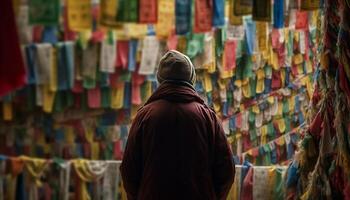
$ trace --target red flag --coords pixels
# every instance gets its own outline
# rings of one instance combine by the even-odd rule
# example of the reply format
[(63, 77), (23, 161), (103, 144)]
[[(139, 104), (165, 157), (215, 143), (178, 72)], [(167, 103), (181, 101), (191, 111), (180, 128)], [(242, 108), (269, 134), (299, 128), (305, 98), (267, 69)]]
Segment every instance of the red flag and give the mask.
[(2, 24), (2, 27), (6, 27), (6, 30), (0, 31), (0, 92), (0, 96), (5, 95), (12, 91), (25, 85), (26, 81), (26, 73), (24, 64), (23, 59), (21, 53), (19, 41), (16, 27), (15, 18), (14, 12), (11, 0), (0, 0), (0, 24)]
[(224, 66), (226, 71), (230, 70), (235, 69), (236, 65), (236, 53), (237, 41), (233, 40), (227, 40), (225, 44), (225, 64)]
[(212, 25), (213, 9), (213, 5), (212, 0), (195, 0), (195, 15), (194, 30), (192, 30), (196, 33), (208, 32), (211, 31)]
[(139, 22), (142, 23), (146, 23), (155, 24), (157, 21), (158, 5), (157, 0), (140, 0), (139, 3)]
[(297, 11), (296, 14), (296, 18), (295, 29), (307, 29), (308, 27), (308, 12), (306, 11)]

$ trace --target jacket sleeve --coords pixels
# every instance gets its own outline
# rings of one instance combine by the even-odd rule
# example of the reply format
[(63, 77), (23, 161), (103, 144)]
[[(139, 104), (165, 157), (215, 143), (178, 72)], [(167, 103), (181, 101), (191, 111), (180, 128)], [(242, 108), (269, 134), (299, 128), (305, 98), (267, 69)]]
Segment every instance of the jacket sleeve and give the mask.
[(122, 163), (120, 169), (124, 187), (127, 194), (128, 200), (136, 200), (137, 198), (143, 169), (142, 164), (142, 141), (141, 143), (142, 133), (140, 115), (137, 115), (133, 122), (129, 133), (127, 142), (124, 154)]
[(213, 173), (212, 171), (213, 177), (213, 181), (217, 199), (222, 200), (226, 199), (229, 192), (233, 183), (235, 174), (235, 166), (233, 160), (233, 156), (223, 129), (221, 124), (216, 117), (215, 120), (215, 131), (216, 129), (215, 136), (214, 150), (215, 152), (214, 158)]

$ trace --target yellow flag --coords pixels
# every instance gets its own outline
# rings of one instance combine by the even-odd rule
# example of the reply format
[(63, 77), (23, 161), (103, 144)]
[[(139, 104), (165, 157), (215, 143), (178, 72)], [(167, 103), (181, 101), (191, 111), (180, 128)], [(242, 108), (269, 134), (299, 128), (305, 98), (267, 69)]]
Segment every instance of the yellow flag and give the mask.
[(269, 104), (272, 105), (273, 104), (275, 100), (274, 96), (269, 96), (267, 99)]
[(76, 31), (80, 31), (91, 30), (92, 26), (92, 17), (91, 4), (91, 0), (78, 0), (80, 1), (74, 0), (67, 0), (68, 21), (68, 24), (71, 30)]
[(279, 119), (278, 122), (279, 131), (282, 133), (284, 133), (286, 129), (285, 122), (283, 118), (281, 119)]
[(221, 109), (220, 103), (216, 102), (214, 102), (213, 105), (214, 109), (216, 113), (220, 113), (220, 107)]
[(278, 70), (279, 69), (278, 54), (275, 52), (273, 52), (272, 55), (272, 60), (271, 58), (272, 64), (271, 62), (272, 67), (274, 70)]
[(282, 84), (284, 85), (285, 81), (286, 74), (285, 70), (280, 70), (281, 73), (280, 74)]
[(251, 96), (250, 85), (248, 84), (246, 84), (242, 86), (242, 92), (244, 97), (249, 98)]
[(50, 86), (48, 85), (43, 85), (43, 111), (47, 113), (51, 113), (52, 112), (55, 96), (56, 93), (50, 90)]
[(117, 0), (100, 0), (100, 24), (109, 28), (121, 29), (122, 27), (122, 23), (117, 22), (116, 17), (117, 19), (117, 12), (119, 4)]
[(55, 48), (51, 48), (52, 50), (52, 54), (50, 64), (51, 69), (50, 72), (51, 72), (50, 75), (50, 82), (49, 80), (50, 85), (50, 89), (52, 92), (56, 92), (57, 90), (57, 49)]
[(292, 96), (290, 97), (288, 103), (289, 101), (289, 112), (292, 112), (294, 108), (295, 104), (295, 96)]
[(243, 24), (243, 20), (242, 16), (236, 16), (234, 13), (234, 0), (230, 0), (229, 3), (228, 8), (229, 12), (228, 10), (229, 16), (229, 21), (231, 25), (241, 25)]
[(216, 53), (215, 48), (215, 41), (213, 38), (211, 43), (212, 43), (211, 49), (212, 48), (211, 50), (212, 54), (212, 62), (209, 63), (207, 67), (208, 69), (208, 73), (214, 73), (216, 70), (216, 60), (215, 60), (216, 58), (215, 51)]
[(123, 107), (124, 95), (124, 82), (123, 82), (119, 83), (119, 84), (117, 88), (112, 88), (112, 95), (110, 96), (112, 96), (111, 100), (112, 98), (111, 108), (116, 109), (121, 109)]
[(91, 159), (95, 160), (99, 160), (100, 156), (99, 157), (100, 153), (100, 149), (99, 142), (92, 142), (91, 145)]
[(166, 39), (169, 35), (174, 26), (175, 12), (174, 14), (175, 8), (175, 1), (173, 0), (158, 0), (158, 21), (156, 25), (156, 33), (159, 39)]
[(293, 63), (296, 65), (302, 64), (303, 60), (303, 58), (302, 54), (299, 53), (299, 54), (293, 56)]
[(258, 79), (256, 89), (256, 93), (262, 93), (264, 91), (265, 87), (263, 86), (265, 86), (265, 82), (264, 79)]
[(306, 63), (306, 72), (307, 74), (312, 73), (313, 70), (312, 63), (309, 59)]
[(253, 106), (252, 111), (257, 114), (258, 114), (260, 113), (260, 109), (258, 105), (257, 104)]
[(205, 73), (204, 76), (204, 88), (206, 92), (211, 92), (212, 90), (212, 84), (211, 79), (209, 74)]
[(124, 35), (125, 39), (133, 38), (140, 39), (146, 36), (147, 34), (147, 24), (141, 24), (129, 23), (125, 23), (124, 26)]
[(256, 24), (258, 43), (259, 50), (260, 52), (264, 52), (264, 51), (268, 50), (268, 23), (266, 22), (256, 22)]
[(74, 144), (75, 140), (75, 137), (74, 128), (70, 126), (66, 126), (65, 129), (65, 142), (69, 144)]
[(3, 118), (5, 121), (9, 121), (13, 119), (13, 113), (12, 102), (3, 102)]
[(278, 110), (277, 114), (278, 116), (282, 116), (283, 114), (283, 105), (281, 101), (279, 101), (278, 104)]

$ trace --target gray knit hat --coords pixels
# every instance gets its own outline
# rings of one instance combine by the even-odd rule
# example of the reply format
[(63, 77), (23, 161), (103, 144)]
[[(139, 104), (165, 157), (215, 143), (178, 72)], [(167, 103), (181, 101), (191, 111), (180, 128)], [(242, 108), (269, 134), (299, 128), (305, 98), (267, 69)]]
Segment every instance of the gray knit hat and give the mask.
[(196, 80), (196, 76), (195, 69), (190, 59), (185, 55), (175, 50), (169, 50), (161, 59), (158, 67), (157, 78), (159, 83), (161, 83), (167, 80), (176, 81), (184, 81), (190, 83), (193, 87), (194, 85)]

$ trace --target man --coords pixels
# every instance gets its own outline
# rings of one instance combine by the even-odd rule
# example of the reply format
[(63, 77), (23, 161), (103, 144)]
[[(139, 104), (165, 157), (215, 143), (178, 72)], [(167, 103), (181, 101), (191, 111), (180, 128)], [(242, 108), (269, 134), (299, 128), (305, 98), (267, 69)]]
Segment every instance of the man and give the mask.
[(194, 88), (196, 76), (194, 67), (188, 57), (178, 51), (170, 51), (163, 56), (160, 62), (157, 75), (160, 86), (138, 112), (133, 122), (129, 135), (121, 168), (123, 183), (129, 200), (137, 199), (144, 200), (203, 200), (226, 199), (234, 178), (234, 166), (231, 152), (222, 127), (214, 112), (204, 104), (203, 100), (199, 97)]

